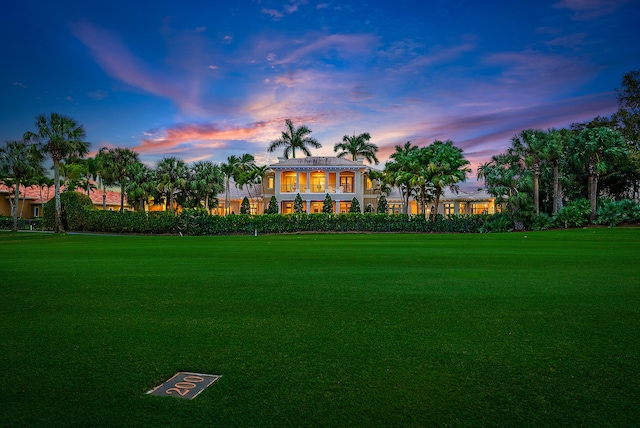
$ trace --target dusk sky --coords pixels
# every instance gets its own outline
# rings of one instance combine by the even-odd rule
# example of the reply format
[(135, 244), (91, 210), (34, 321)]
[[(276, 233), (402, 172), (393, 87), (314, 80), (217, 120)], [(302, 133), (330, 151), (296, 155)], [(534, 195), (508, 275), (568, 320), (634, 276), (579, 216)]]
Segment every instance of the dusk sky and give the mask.
[(260, 165), (275, 162), (280, 152), (267, 153), (267, 145), (283, 131), (286, 117), (298, 125), (307, 124), (323, 147), (313, 155), (334, 155), (333, 146), (346, 134), (370, 133), (383, 164), (396, 145), (411, 141), (420, 147), (436, 140), (453, 140), (475, 167), (467, 181), (476, 183), (475, 166), (507, 148), (513, 135), (526, 128), (568, 127), (571, 123), (613, 113), (617, 108), (615, 93), (624, 73), (640, 68), (640, 0), (462, 1), (331, 1), (323, 0), (93, 1), (5, 0), (0, 7), (0, 98), (0, 141), (19, 139), (26, 130), (34, 130), (35, 115), (55, 112), (72, 117), (85, 127), (93, 152), (102, 147), (128, 147), (139, 152), (143, 161), (151, 166), (164, 156), (176, 156), (188, 162), (206, 159), (221, 163), (230, 155), (253, 154)]

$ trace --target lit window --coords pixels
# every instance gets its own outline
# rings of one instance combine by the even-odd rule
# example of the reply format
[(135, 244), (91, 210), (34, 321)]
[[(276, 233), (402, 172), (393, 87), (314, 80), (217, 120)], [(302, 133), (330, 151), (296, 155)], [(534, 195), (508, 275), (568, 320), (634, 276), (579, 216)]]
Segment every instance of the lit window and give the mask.
[(455, 208), (453, 203), (446, 203), (444, 204), (445, 214), (446, 216), (455, 214)]

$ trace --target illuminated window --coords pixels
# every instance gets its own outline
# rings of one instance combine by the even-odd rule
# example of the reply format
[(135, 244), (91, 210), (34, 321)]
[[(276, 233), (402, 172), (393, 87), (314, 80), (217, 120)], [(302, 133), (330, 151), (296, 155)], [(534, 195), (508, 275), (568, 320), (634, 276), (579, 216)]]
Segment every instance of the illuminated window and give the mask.
[(283, 172), (281, 175), (281, 192), (286, 193), (292, 193), (296, 192), (296, 173), (291, 171), (287, 172)]
[(267, 188), (269, 189), (273, 189), (274, 187), (274, 183), (275, 177), (268, 177), (267, 180)]
[(484, 214), (488, 214), (489, 204), (487, 203), (473, 203), (472, 206), (472, 214), (477, 215)]
[(446, 203), (445, 202), (444, 207), (445, 216), (452, 215), (456, 214), (455, 213), (455, 204), (453, 203)]
[(465, 214), (466, 212), (466, 204), (462, 203), (459, 205), (458, 213), (461, 215)]

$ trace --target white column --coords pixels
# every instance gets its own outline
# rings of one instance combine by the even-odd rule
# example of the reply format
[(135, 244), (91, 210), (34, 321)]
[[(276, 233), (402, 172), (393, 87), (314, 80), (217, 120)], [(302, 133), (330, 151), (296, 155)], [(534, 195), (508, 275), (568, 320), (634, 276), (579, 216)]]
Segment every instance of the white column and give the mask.
[(310, 213), (311, 202), (312, 201), (308, 200), (306, 202), (306, 213)]
[(340, 212), (340, 200), (336, 200), (335, 203), (336, 203), (335, 212), (337, 214), (341, 213)]

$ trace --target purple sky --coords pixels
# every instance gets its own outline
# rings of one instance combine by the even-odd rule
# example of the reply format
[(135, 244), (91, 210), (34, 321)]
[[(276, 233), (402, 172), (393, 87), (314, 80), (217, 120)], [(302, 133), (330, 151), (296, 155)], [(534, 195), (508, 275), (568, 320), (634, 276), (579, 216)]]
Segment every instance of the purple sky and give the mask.
[(150, 166), (164, 156), (177, 156), (189, 162), (205, 159), (220, 163), (233, 154), (252, 153), (260, 164), (272, 163), (280, 153), (267, 153), (266, 146), (284, 130), (284, 119), (291, 118), (296, 125), (307, 124), (323, 147), (313, 155), (334, 155), (333, 146), (346, 134), (369, 132), (384, 164), (395, 145), (411, 141), (420, 146), (448, 138), (464, 150), (474, 169), (467, 181), (475, 183), (475, 166), (507, 148), (513, 135), (526, 128), (566, 127), (575, 122), (613, 113), (617, 108), (615, 92), (624, 73), (640, 68), (640, 0), (464, 1), (327, 1), (323, 0), (133, 1), (9, 0), (1, 5), (0, 140), (17, 139), (33, 126), (35, 115), (53, 111), (73, 117), (85, 126), (94, 151), (104, 146), (134, 148)]

